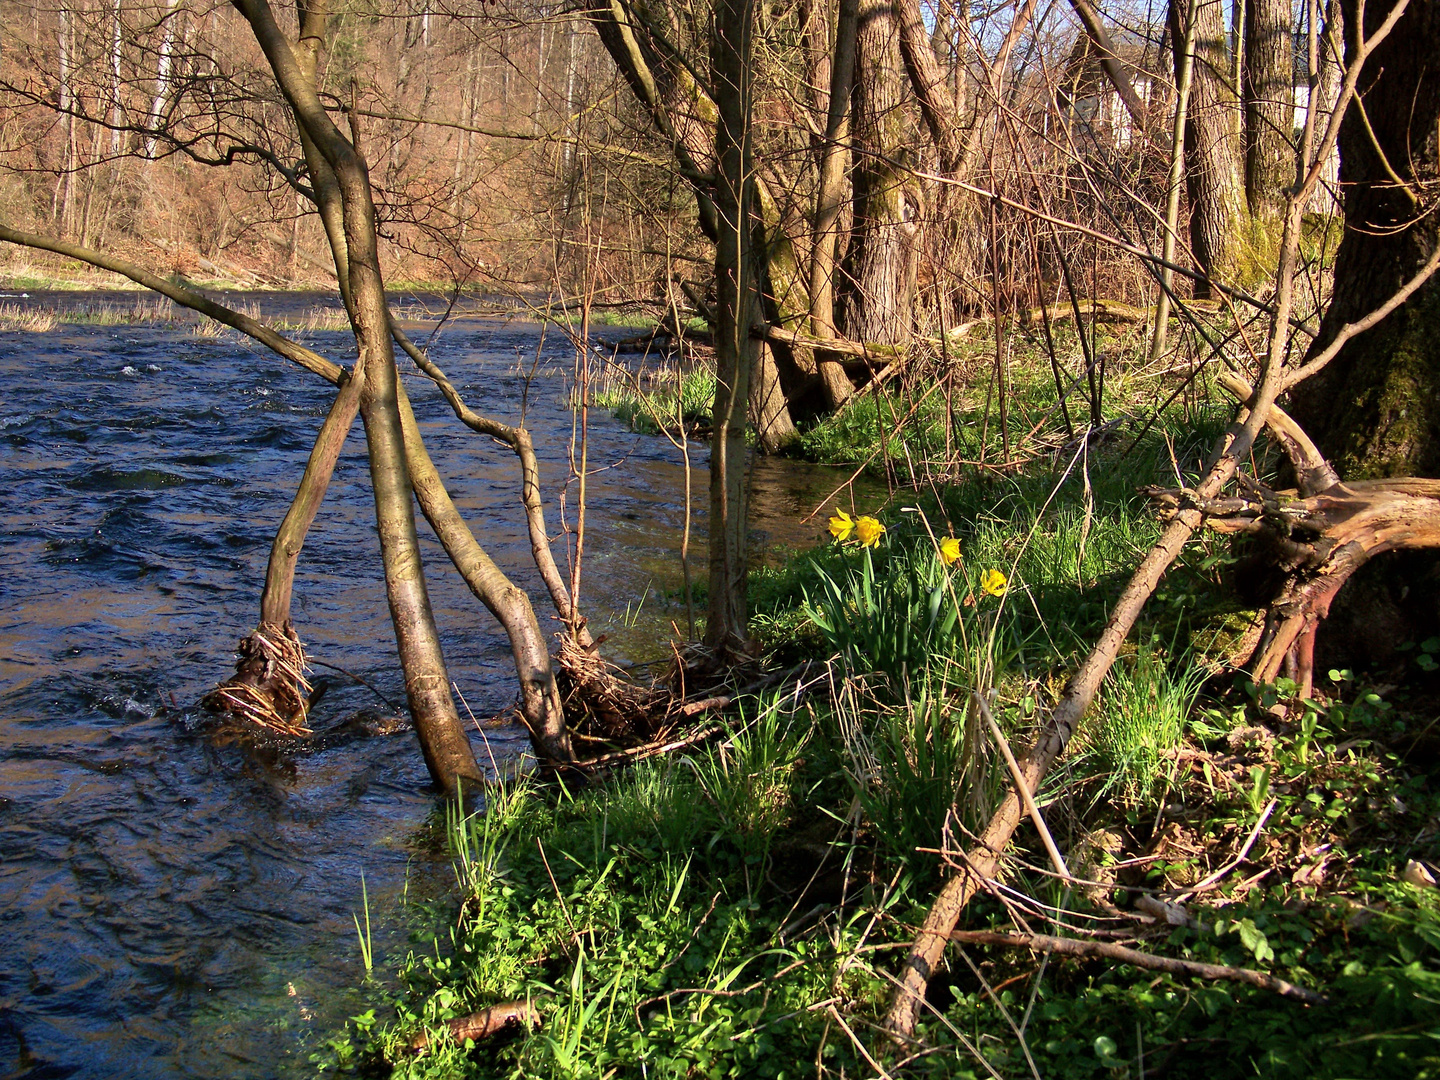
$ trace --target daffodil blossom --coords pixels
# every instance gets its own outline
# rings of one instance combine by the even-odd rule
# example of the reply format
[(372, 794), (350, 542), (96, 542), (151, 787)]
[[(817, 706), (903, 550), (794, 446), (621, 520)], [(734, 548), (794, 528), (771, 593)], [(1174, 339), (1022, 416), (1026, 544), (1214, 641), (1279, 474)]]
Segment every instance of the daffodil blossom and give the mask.
[(942, 561), (946, 566), (952, 566), (961, 559), (960, 541), (953, 537), (947, 537), (939, 543), (939, 554)]
[(837, 509), (835, 515), (830, 518), (828, 524), (831, 535), (839, 542), (843, 542), (848, 539), (856, 524), (854, 520), (842, 509)]
[(862, 516), (855, 522), (855, 533), (862, 546), (869, 547), (876, 546), (886, 530), (884, 525), (875, 518), (868, 516)]
[(991, 569), (986, 571), (981, 580), (981, 587), (985, 593), (994, 596), (1002, 596), (1007, 590), (1007, 578), (1002, 572), (996, 569)]

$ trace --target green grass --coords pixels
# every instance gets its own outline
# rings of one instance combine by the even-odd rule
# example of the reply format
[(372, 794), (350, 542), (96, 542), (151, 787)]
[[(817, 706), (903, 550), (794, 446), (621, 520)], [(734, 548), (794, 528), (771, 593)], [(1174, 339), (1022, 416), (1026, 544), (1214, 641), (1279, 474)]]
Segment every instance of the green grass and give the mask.
[[(873, 1076), (830, 1008), (878, 1053), (872, 1027), (885, 1009), (894, 962), (936, 881), (936, 867), (905, 847), (905, 831), (936, 837), (948, 802), (964, 800), (983, 777), (920, 797), (925, 780), (965, 777), (966, 725), (923, 686), (909, 695), (910, 713), (813, 709), (756, 703), (727, 738), (686, 758), (651, 760), (583, 790), (522, 781), (491, 790), (487, 811), (451, 811), (442, 833), (455, 865), (460, 907), (416, 911), (410, 951), (397, 960), (389, 993), (370, 983), (375, 1004), (314, 1054), (320, 1071), (403, 1077)], [(935, 983), (920, 1033), (932, 1052), (888, 1069), (898, 1077), (1030, 1076), (1027, 1054), (1042, 1077), (1139, 1077), (1139, 1065), (1179, 1077), (1440, 1077), (1435, 1003), (1440, 992), (1440, 892), (1400, 882), (1396, 867), (1436, 841), (1416, 841), (1416, 827), (1440, 810), (1434, 776), (1383, 747), (1398, 721), (1366, 694), (1328, 710), (1312, 728), (1240, 752), (1238, 767), (1263, 761), (1277, 802), (1266, 836), (1277, 844), (1189, 909), (1198, 924), (1149, 932), (1140, 949), (1206, 962), (1261, 969), (1328, 994), (1331, 1005), (1305, 1007), (1239, 984), (1207, 983), (1118, 965), (1035, 958), (1024, 952), (969, 947)], [(1165, 791), (1167, 834), (1179, 827), (1185, 842), (1117, 878), (1129, 886), (1194, 881), (1200, 870), (1224, 860), (1256, 821), (1246, 791), (1224, 787), (1212, 796), (1197, 769)], [(423, 1057), (407, 1049), (416, 1032), (497, 1002), (530, 999), (545, 1021), (532, 1036), (476, 1047), (446, 1045)], [(1123, 833), (1142, 830), (1156, 810), (1141, 794), (1120, 813), (1063, 789), (1047, 796), (1047, 814), (1067, 850), (1066, 806)], [(1009, 888), (1063, 908), (1067, 925), (1108, 925), (1085, 895), (1067, 893), (1020, 863), (1005, 878)], [(1188, 728), (1192, 746), (1225, 757), (1236, 716), (1253, 723), (1263, 702), (1226, 706)], [(972, 906), (967, 925), (1010, 928), (1005, 907), (983, 897)], [(1294, 868), (1325, 864), (1329, 878), (1295, 881)], [(1278, 869), (1241, 890), (1257, 863)], [(1017, 856), (1034, 863), (1033, 843), (1021, 835)]]
[(703, 366), (688, 369), (662, 368), (633, 376), (626, 371), (609, 376), (593, 395), (594, 404), (609, 410), (633, 431), (654, 435), (666, 431), (677, 434), (681, 426), (693, 436), (703, 435), (711, 426), (716, 376), (707, 368)]
[[(456, 894), (413, 910), (412, 949), (393, 960), (391, 990), (367, 982), (375, 1005), (315, 1055), (321, 1070), (404, 1077), (873, 1077), (855, 1039), (873, 1052), (898, 961), (957, 850), (988, 819), (1009, 781), (978, 704), (984, 701), (1017, 751), (1026, 747), (1104, 622), (1130, 570), (1159, 532), (1137, 487), (1190, 478), (1229, 414), (1195, 401), (1170, 410), (1148, 434), (1139, 410), (1090, 444), (1057, 440), (1012, 470), (972, 470), (873, 508), (887, 532), (874, 550), (833, 542), (751, 575), (753, 625), (778, 666), (808, 658), (828, 665), (809, 696), (745, 700), (715, 741), (575, 788), (526, 780), (489, 792), (487, 812), (452, 815), (442, 833), (456, 867)], [(1229, 544), (1201, 537), (1167, 574), (1066, 756), (1037, 797), (1059, 848), (1096, 885), (1062, 886), (1028, 823), (1016, 834), (997, 895), (981, 894), (966, 913), (966, 927), (1123, 935), (1145, 952), (1265, 971), (1329, 995), (1330, 1006), (1301, 1006), (1259, 989), (1000, 948), (956, 947), (932, 983), (917, 1053), (885, 1059), (891, 1077), (1121, 1077), (1440, 1078), (1440, 893), (1401, 880), (1409, 859), (1440, 860), (1440, 782), (1433, 723), (1440, 639), (1416, 644), (1403, 680), (1375, 689), (1338, 670), (1304, 703), (1289, 684), (1248, 689), (1224, 668), (1247, 614), (1234, 597)], [(406, 1048), (416, 1031), (499, 1001), (532, 999), (546, 1023), (526, 1038), (417, 1057)], [(1248, 858), (1185, 904), (1192, 921), (1176, 927), (1126, 918), (1138, 890), (1184, 890), (1229, 864), (1268, 809)], [(944, 416), (899, 449), (929, 469)], [(961, 561), (947, 568), (936, 548), (948, 536), (960, 540)], [(980, 587), (989, 570), (1006, 575), (1003, 596)], [(863, 421), (844, 445), (852, 456), (866, 447)]]

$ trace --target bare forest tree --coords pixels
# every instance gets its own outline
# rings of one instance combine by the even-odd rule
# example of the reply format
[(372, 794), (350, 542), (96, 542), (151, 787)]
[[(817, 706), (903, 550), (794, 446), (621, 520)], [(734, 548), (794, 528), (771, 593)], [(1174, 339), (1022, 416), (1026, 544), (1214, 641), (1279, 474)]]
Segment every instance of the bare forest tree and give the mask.
[[(1158, 16), (1076, 0), (1066, 9), (1022, 0), (990, 9), (902, 0), (816, 0), (784, 10), (659, 0), (436, 11), (407, 4), (372, 12), (238, 0), (234, 12), (162, 0), (39, 8), (8, 0), (1, 78), (4, 238), (116, 270), (250, 334), (339, 388), (273, 555), (258, 627), (226, 692), (303, 725), (303, 693), (287, 674), (303, 655), (289, 617), (289, 575), (355, 413), (365, 422), (388, 591), (411, 704), (432, 771), (443, 785), (479, 774), (460, 731), (418, 560), (412, 497), (477, 597), (498, 616), (513, 643), (524, 713), (542, 755), (559, 762), (573, 757), (557, 665), (530, 600), (491, 562), (450, 501), (418, 434), (395, 362), (395, 345), (435, 384), (462, 422), (515, 452), (532, 553), (561, 626), (560, 664), (594, 652), (575, 594), (554, 564), (530, 433), (479, 413), (390, 318), (384, 284), (399, 275), (507, 291), (529, 305), (556, 288), (569, 304), (648, 304), (683, 335), (680, 305), (711, 324), (717, 382), (713, 416), (708, 646), (714, 663), (746, 658), (746, 440), (764, 453), (784, 449), (802, 425), (888, 385), (930, 393), (954, 371), (952, 349), (978, 325), (993, 330), (996, 416), (1005, 462), (1012, 457), (1005, 338), (1017, 324), (1074, 320), (1079, 357), (1050, 356), (1060, 419), (1072, 437), (1077, 389), (1091, 430), (1103, 426), (1107, 359), (1093, 332), (1097, 318), (1157, 319), (1154, 359), (1162, 358), (1170, 303), (1208, 340), (1181, 288), (1273, 318), (1280, 302), (1257, 295), (1255, 265), (1325, 192), (1333, 101), (1354, 98), (1341, 133), (1347, 215), (1380, 231), (1347, 231), (1333, 306), (1311, 351), (1316, 354), (1432, 256), (1433, 116), (1394, 105), (1407, 94), (1434, 101), (1418, 51), (1430, 25), (1385, 43), (1358, 95), (1341, 81), (1340, 9), (1295, 11), (1261, 0), (1228, 11), (1220, 0), (1174, 0)], [(1431, 469), (1423, 408), (1399, 404), (1428, 378), (1422, 345), (1370, 353), (1359, 336), (1320, 375), (1367, 405), (1348, 431), (1296, 390), (1299, 412), (1347, 472), (1380, 452), (1388, 471)], [(180, 275), (221, 271), (252, 284), (333, 280), (350, 318), (361, 360), (348, 372), (143, 265)], [(1322, 274), (1313, 289), (1285, 301), (1297, 326), (1311, 326), (1327, 301)], [(1423, 341), (1429, 290), (1419, 291), (1390, 326)], [(1309, 36), (1305, 112), (1297, 110), (1294, 42)], [(1307, 206), (1295, 209), (1297, 152), (1303, 159)]]

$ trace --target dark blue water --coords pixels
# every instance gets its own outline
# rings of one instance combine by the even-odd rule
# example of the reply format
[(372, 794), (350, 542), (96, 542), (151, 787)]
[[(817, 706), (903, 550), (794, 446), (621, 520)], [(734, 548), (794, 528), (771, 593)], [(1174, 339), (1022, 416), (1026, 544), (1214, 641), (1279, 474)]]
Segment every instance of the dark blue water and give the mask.
[[(363, 971), (353, 923), (364, 871), (381, 952), (405, 947), (402, 895), (443, 889), (450, 868), (417, 839), (437, 804), (412, 734), (332, 738), (288, 756), (217, 743), (197, 730), (192, 704), (231, 669), (233, 644), (254, 625), (267, 554), (332, 393), (323, 382), (236, 338), (206, 339), (185, 328), (60, 326), (44, 335), (0, 331), (0, 1009), (0, 1077), (270, 1077), (301, 1069), (314, 1040), (359, 1007)], [(663, 594), (678, 587), (683, 478), (679, 455), (665, 440), (639, 437), (593, 410), (591, 464), (613, 466), (591, 478), (583, 601), (613, 660), (639, 662), (664, 656), (671, 618), (683, 624), (683, 607)], [(293, 617), (313, 656), (361, 675), (393, 701), (404, 701), (383, 592), (359, 423), (300, 559)], [(406, 377), (432, 455), (481, 543), (544, 607), (518, 511), (516, 468), (508, 451), (462, 429), (423, 380)], [(515, 698), (508, 644), (422, 527), (431, 591), (453, 678), (478, 718), (502, 712)], [(448, 325), (432, 352), (474, 407), (514, 423), (540, 338), (535, 326), (470, 320)], [(795, 545), (819, 532), (798, 520), (843, 476), (790, 463), (759, 463), (753, 520), (760, 546)], [(552, 332), (529, 389), (528, 415), (551, 497), (564, 483), (572, 346)], [(318, 667), (332, 686), (313, 719), (318, 730), (334, 729), (361, 708), (387, 709), (372, 692)], [(309, 334), (311, 345), (348, 364), (347, 334)], [(515, 730), (486, 733), (497, 757), (518, 755), (526, 743)], [(259, 298), (266, 307), (308, 307), (290, 298)], [(694, 571), (703, 579), (703, 545), (696, 545)], [(704, 470), (693, 478), (703, 504)]]

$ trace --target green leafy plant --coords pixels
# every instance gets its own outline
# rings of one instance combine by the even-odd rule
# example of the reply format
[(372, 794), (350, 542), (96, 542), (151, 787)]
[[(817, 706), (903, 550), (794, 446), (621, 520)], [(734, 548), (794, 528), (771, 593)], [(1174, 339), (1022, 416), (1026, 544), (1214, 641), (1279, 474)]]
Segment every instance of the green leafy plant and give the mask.
[(817, 563), (814, 569), (820, 588), (805, 593), (803, 610), (852, 671), (881, 672), (897, 680), (923, 668), (935, 658), (953, 659), (972, 636), (961, 615), (965, 584), (958, 574), (947, 570), (933, 551), (918, 547), (913, 551), (881, 556), (878, 573), (874, 553), (866, 547), (833, 576)]
[(361, 873), (362, 901), (364, 916), (364, 926), (362, 930), (358, 914), (351, 913), (355, 924), (362, 959), (367, 975), (373, 971), (373, 949), (370, 912), (365, 877), (362, 869)]

